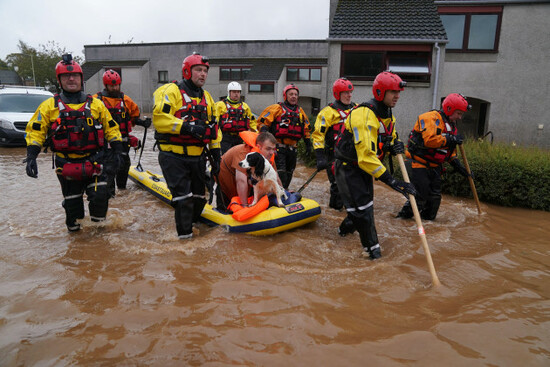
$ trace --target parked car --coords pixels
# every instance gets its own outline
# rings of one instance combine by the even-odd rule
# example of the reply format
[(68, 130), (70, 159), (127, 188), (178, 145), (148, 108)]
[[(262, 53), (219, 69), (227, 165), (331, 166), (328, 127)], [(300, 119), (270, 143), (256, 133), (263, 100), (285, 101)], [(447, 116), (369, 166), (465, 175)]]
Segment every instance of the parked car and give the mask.
[(25, 129), (28, 122), (40, 104), (45, 100), (53, 96), (53, 94), (42, 87), (15, 86), (11, 85), (0, 85), (0, 146), (25, 146)]

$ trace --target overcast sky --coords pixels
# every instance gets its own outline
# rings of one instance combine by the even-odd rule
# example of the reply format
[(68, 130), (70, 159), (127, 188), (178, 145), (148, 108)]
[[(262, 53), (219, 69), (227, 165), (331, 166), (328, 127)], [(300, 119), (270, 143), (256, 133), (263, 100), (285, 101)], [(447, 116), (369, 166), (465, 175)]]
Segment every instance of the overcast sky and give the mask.
[(126, 43), (132, 39), (132, 43), (236, 40), (324, 39), (328, 37), (329, 0), (200, 0), (196, 1), (184, 0), (74, 0), (70, 1), (58, 0), (0, 0), (0, 59), (4, 59), (8, 54), (19, 52), (17, 46), (20, 39), (34, 48), (53, 40), (75, 55), (83, 56), (84, 45), (93, 45), (109, 43), (109, 35), (111, 44)]

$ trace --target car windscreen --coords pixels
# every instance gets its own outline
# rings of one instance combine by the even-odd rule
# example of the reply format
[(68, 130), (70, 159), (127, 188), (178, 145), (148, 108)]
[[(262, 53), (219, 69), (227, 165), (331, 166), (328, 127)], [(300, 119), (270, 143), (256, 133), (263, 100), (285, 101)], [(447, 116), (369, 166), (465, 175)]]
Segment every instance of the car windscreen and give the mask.
[(45, 100), (51, 97), (47, 95), (29, 94), (2, 94), (0, 97), (0, 112), (27, 113), (34, 113), (40, 104)]

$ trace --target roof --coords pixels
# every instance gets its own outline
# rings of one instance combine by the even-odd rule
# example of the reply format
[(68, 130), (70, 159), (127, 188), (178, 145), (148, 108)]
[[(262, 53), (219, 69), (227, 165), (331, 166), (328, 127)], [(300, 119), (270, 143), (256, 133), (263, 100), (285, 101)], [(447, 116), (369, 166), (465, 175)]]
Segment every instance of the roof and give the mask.
[(87, 62), (81, 65), (83, 72), (84, 81), (86, 81), (102, 69), (106, 67), (119, 67), (138, 66), (142, 66), (149, 61), (147, 60), (103, 60), (99, 61)]
[(8, 70), (0, 69), (0, 84), (21, 85), (23, 84), (21, 78), (16, 72), (12, 70)]
[(447, 42), (446, 33), (433, 0), (339, 0), (336, 8), (329, 33), (329, 41), (342, 40), (353, 40), (385, 42)]
[(209, 65), (224, 66), (251, 66), (251, 69), (245, 80), (258, 81), (271, 81), (278, 80), (285, 66), (289, 65), (296, 66), (326, 66), (328, 61), (327, 58), (304, 58), (302, 59), (296, 58), (240, 58), (236, 59), (220, 58), (210, 58)]

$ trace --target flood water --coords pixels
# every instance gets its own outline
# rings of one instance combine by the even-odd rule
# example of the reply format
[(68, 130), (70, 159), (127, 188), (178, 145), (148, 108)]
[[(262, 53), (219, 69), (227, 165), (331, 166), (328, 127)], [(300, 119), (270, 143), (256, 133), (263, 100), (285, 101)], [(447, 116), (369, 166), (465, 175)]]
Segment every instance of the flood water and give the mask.
[[(328, 182), (321, 172), (302, 193), (322, 204), (323, 214), (315, 223), (267, 238), (225, 233), (223, 229), (199, 224), (195, 239), (183, 241), (177, 239), (172, 208), (131, 183), (111, 201), (106, 223), (92, 223), (87, 215), (80, 232), (69, 234), (65, 228), (60, 187), (51, 166), (51, 155), (39, 155), (39, 180), (26, 177), (23, 163), (25, 148), (0, 148), (1, 201), (0, 206), (0, 366), (118, 365), (123, 366), (379, 366), (550, 366), (550, 213), (482, 204), (483, 214), (479, 216), (473, 200), (445, 197), (436, 222), (425, 222), (426, 236), (441, 286), (434, 288), (414, 221), (394, 218), (405, 198), (380, 184), (375, 184), (375, 215), (383, 257), (374, 262), (362, 257), (358, 234), (340, 238), (335, 231), (345, 214), (328, 208)], [(149, 139), (141, 161), (144, 168), (161, 173)], [(291, 188), (298, 189), (314, 170), (299, 164)]]

